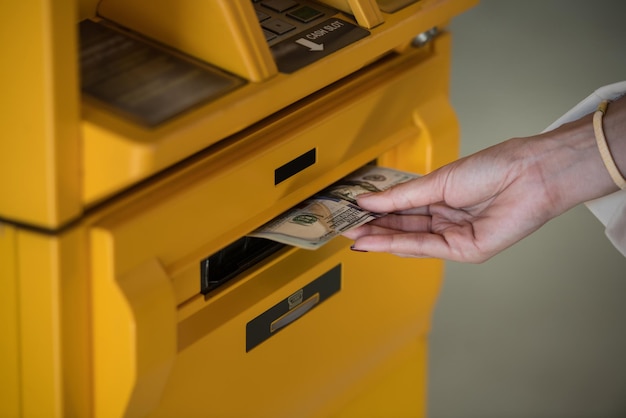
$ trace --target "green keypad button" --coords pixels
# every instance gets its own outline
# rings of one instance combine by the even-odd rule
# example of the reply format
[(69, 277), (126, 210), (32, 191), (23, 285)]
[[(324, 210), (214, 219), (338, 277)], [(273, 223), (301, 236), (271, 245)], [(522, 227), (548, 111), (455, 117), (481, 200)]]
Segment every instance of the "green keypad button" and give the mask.
[(320, 11), (308, 6), (304, 6), (290, 12), (286, 15), (290, 17), (305, 23), (307, 23), (319, 17), (323, 16), (323, 13)]

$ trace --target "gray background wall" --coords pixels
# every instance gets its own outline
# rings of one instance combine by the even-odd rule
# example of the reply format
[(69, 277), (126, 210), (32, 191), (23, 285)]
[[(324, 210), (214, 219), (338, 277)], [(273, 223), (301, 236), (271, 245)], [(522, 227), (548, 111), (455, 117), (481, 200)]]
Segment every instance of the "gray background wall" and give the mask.
[[(433, 418), (586, 417), (626, 417), (626, 260), (604, 238), (602, 225), (582, 205), (552, 221), (535, 234), (480, 266), (448, 262), (443, 289), (436, 309), (431, 339), (429, 416)], [(452, 83), (452, 102), (460, 119), (462, 134), (462, 154), (466, 155), (510, 137), (530, 135), (539, 132), (599, 86), (626, 79), (626, 3), (622, 0), (484, 0), (481, 4), (453, 21), (450, 27), (454, 35)]]

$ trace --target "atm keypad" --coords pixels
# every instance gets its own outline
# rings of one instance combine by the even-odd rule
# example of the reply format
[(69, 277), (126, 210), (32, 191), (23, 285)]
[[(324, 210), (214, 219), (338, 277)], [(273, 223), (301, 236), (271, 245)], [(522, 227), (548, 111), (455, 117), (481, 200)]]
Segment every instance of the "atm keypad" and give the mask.
[(336, 10), (313, 2), (308, 0), (252, 0), (254, 5), (258, 20), (262, 28), (266, 40), (270, 46), (274, 45), (285, 39), (298, 33), (306, 31), (321, 21), (323, 17), (327, 18), (337, 14)]

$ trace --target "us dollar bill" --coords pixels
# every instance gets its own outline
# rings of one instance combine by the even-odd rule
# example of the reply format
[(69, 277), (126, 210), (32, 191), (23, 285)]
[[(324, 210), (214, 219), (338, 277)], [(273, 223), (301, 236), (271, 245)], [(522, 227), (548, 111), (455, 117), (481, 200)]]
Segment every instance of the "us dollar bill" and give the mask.
[(317, 249), (335, 237), (348, 230), (364, 224), (383, 215), (364, 210), (357, 205), (356, 198), (361, 194), (382, 191), (396, 185), (418, 177), (418, 175), (380, 166), (368, 165), (352, 173), (306, 200), (275, 218), (250, 234), (250, 236), (264, 238), (306, 249)]

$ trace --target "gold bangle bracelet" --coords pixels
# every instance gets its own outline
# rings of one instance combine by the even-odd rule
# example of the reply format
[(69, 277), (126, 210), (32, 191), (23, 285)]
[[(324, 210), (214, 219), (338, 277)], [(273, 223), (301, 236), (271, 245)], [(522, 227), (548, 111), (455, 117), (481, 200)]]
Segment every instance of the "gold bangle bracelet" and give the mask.
[(605, 100), (600, 103), (593, 117), (593, 125), (596, 142), (603, 162), (612, 179), (620, 189), (626, 189), (626, 180), (622, 175), (619, 170), (608, 147), (602, 124), (603, 117), (607, 110), (609, 102)]

